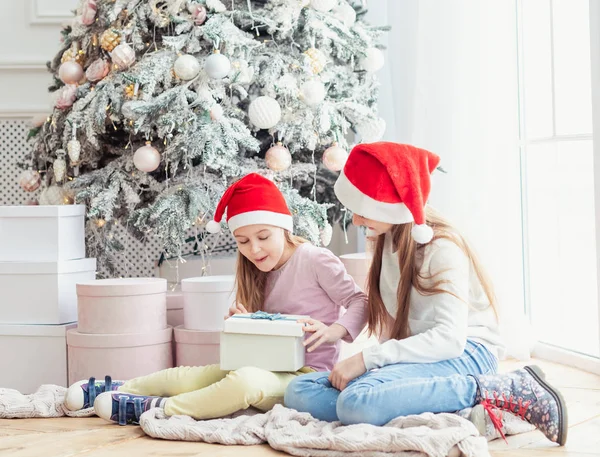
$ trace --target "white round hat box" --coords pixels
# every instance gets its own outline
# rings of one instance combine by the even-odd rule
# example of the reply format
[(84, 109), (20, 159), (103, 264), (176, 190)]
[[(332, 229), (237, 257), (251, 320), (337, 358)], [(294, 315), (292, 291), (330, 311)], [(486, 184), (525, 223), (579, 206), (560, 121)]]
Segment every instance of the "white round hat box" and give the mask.
[(223, 328), (224, 316), (227, 315), (229, 307), (235, 302), (235, 275), (222, 275), (220, 276), (208, 276), (184, 279), (180, 282), (184, 298), (184, 328), (192, 330), (214, 331), (221, 331)]

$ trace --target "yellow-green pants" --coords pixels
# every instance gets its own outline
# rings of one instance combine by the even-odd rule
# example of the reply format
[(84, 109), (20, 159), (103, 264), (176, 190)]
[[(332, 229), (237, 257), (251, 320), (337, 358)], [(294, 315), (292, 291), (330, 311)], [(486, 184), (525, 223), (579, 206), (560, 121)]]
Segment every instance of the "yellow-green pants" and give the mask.
[(222, 417), (251, 406), (267, 412), (277, 403), (282, 403), (286, 387), (294, 377), (314, 370), (305, 367), (297, 372), (273, 372), (253, 367), (246, 367), (233, 371), (221, 371), (219, 365), (210, 365), (202, 367), (179, 367), (163, 370), (150, 375), (129, 380), (119, 387), (119, 391), (141, 395), (168, 397), (164, 405), (165, 415), (187, 415), (199, 420)]

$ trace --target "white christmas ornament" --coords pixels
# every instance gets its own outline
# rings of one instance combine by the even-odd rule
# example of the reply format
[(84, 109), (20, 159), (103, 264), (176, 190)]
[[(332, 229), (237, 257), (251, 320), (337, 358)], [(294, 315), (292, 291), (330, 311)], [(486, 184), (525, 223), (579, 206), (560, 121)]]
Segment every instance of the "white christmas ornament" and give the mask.
[(373, 119), (369, 119), (361, 123), (356, 126), (357, 133), (361, 136), (361, 141), (364, 143), (369, 143), (379, 141), (383, 136), (385, 132), (386, 128), (386, 123), (384, 119), (380, 118)]
[(60, 65), (59, 70), (59, 78), (66, 84), (76, 84), (83, 78), (84, 72), (82, 66), (78, 63), (74, 61), (66, 61)]
[(336, 172), (342, 170), (345, 164), (348, 157), (347, 151), (341, 147), (335, 142), (333, 145), (325, 150), (323, 156), (323, 162), (326, 167), (331, 171)]
[(141, 147), (137, 149), (134, 155), (133, 160), (135, 167), (139, 170), (145, 172), (151, 172), (157, 169), (160, 164), (161, 158), (160, 154), (157, 149), (151, 146), (151, 142), (146, 142), (146, 145)]
[(79, 141), (75, 139), (71, 140), (67, 143), (67, 149), (69, 158), (71, 162), (71, 165), (74, 166), (78, 164), (80, 156), (81, 150), (81, 145)]
[(208, 76), (214, 79), (221, 79), (228, 75), (230, 71), (231, 64), (228, 58), (220, 53), (217, 49), (216, 51), (205, 60), (204, 68)]
[(177, 58), (174, 64), (174, 71), (177, 77), (185, 81), (191, 80), (197, 76), (201, 70), (201, 66), (198, 60), (193, 56), (189, 54), (185, 54)]
[(66, 175), (67, 164), (66, 163), (65, 156), (66, 154), (64, 150), (60, 149), (56, 151), (57, 157), (54, 162), (53, 165), (54, 179), (59, 183), (63, 181)]
[(130, 67), (135, 61), (135, 52), (127, 43), (122, 43), (117, 46), (110, 54), (113, 62), (120, 69), (125, 69)]
[(221, 105), (217, 104), (218, 105), (213, 106), (210, 111), (210, 116), (212, 120), (220, 120), (223, 116), (224, 111)]
[(252, 124), (261, 129), (268, 129), (273, 127), (278, 123), (281, 118), (281, 109), (277, 100), (267, 96), (261, 96), (252, 101), (249, 106), (248, 113), (250, 121)]
[(291, 155), (288, 149), (279, 142), (267, 150), (265, 160), (268, 168), (274, 171), (283, 171), (290, 167), (292, 160)]
[(316, 80), (312, 80), (306, 82), (301, 86), (300, 91), (302, 99), (307, 106), (315, 106), (320, 104), (324, 100), (326, 93), (324, 84), (320, 81)]
[(353, 7), (348, 4), (345, 0), (342, 0), (338, 6), (333, 9), (333, 14), (347, 27), (351, 27), (355, 23), (356, 19), (356, 12)]
[(323, 12), (328, 12), (332, 10), (337, 3), (338, 0), (311, 0), (310, 5), (312, 8), (318, 11)]
[(41, 177), (39, 173), (34, 170), (29, 169), (22, 172), (20, 177), (19, 182), (20, 187), (27, 192), (32, 192), (38, 189), (41, 183)]
[(385, 60), (383, 52), (377, 48), (371, 47), (366, 50), (366, 55), (360, 60), (360, 64), (363, 69), (369, 72), (375, 72), (381, 69), (384, 65)]

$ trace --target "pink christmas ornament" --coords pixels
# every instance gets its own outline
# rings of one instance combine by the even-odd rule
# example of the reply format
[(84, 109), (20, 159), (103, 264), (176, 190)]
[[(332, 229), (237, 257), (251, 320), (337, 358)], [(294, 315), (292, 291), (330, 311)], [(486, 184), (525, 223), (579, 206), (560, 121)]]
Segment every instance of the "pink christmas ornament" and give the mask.
[(206, 8), (202, 5), (195, 5), (192, 9), (192, 16), (196, 25), (202, 25), (206, 20), (207, 16), (207, 12)]
[(58, 96), (55, 103), (55, 107), (59, 109), (64, 109), (68, 108), (72, 106), (76, 99), (77, 90), (77, 86), (73, 84), (68, 84), (59, 90)]
[(267, 164), (268, 168), (274, 171), (283, 171), (290, 167), (292, 160), (291, 155), (288, 149), (279, 142), (276, 145), (271, 147), (266, 153), (265, 159)]
[(348, 154), (346, 150), (342, 148), (335, 142), (332, 146), (326, 149), (323, 155), (323, 162), (326, 167), (331, 171), (335, 172), (339, 171), (343, 168), (348, 157)]
[(101, 58), (99, 58), (92, 62), (87, 69), (85, 73), (87, 79), (92, 82), (96, 82), (101, 80), (107, 76), (110, 70), (110, 66), (108, 62)]
[(135, 52), (127, 43), (123, 43), (119, 45), (112, 51), (111, 56), (114, 64), (118, 66), (118, 68), (123, 69), (129, 68), (135, 61)]
[(96, 18), (97, 8), (96, 0), (86, 0), (82, 7), (81, 19), (81, 23), (85, 25), (90, 25), (94, 23)]
[(76, 84), (83, 78), (84, 74), (82, 66), (78, 63), (74, 61), (67, 61), (62, 63), (59, 69), (59, 78), (66, 84)]
[(29, 169), (24, 171), (21, 175), (19, 180), (19, 184), (22, 189), (27, 192), (32, 192), (38, 189), (41, 183), (41, 176), (37, 171)]
[(146, 145), (141, 147), (137, 149), (134, 155), (133, 160), (134, 164), (138, 170), (146, 172), (151, 172), (157, 169), (160, 164), (161, 158), (160, 154), (157, 149), (151, 146), (151, 142), (146, 142)]

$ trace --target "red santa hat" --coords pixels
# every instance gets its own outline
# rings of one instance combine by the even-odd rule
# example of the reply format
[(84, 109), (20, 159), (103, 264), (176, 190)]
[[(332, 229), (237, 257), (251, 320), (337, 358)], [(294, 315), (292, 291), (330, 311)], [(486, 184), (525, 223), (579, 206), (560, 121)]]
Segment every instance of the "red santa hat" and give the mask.
[(433, 230), (425, 224), (425, 208), (431, 187), (430, 176), (439, 163), (440, 157), (430, 152), (413, 146), (388, 142), (379, 142), (368, 144), (359, 144), (350, 153), (344, 168), (334, 186), (335, 193), (340, 202), (354, 213), (369, 219), (393, 224), (416, 223), (411, 232), (414, 240), (422, 244), (428, 243), (433, 238)]
[(226, 191), (219, 202), (214, 215), (214, 220), (208, 222), (206, 228), (209, 233), (218, 233), (220, 229), (220, 223), (227, 208), (227, 223), (232, 234), (238, 228), (249, 225), (262, 224), (280, 227), (291, 232), (293, 228), (293, 219), (283, 195), (272, 181), (256, 173), (251, 173), (231, 185)]

